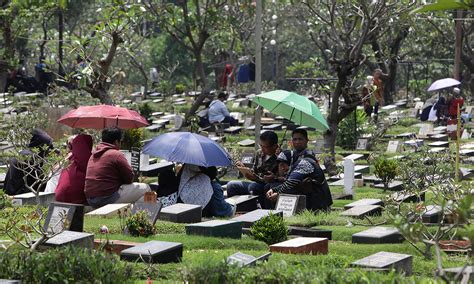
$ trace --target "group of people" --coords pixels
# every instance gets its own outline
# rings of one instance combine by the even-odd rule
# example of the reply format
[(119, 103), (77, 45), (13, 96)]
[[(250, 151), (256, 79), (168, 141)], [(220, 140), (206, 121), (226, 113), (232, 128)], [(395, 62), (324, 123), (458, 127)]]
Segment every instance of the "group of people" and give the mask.
[[(258, 201), (261, 207), (265, 209), (273, 209), (280, 194), (306, 195), (306, 209), (316, 211), (321, 210), (328, 211), (332, 203), (332, 199), (329, 187), (322, 170), (315, 155), (308, 148), (308, 135), (306, 130), (302, 129), (295, 129), (292, 133), (292, 144), (293, 150), (288, 150), (280, 151), (277, 134), (271, 131), (267, 131), (261, 134), (260, 139), (260, 149), (256, 154), (255, 161), (251, 171), (242, 171), (248, 181), (230, 181), (227, 185), (227, 194), (229, 198), (236, 195), (246, 195), (250, 194), (258, 196)], [(245, 168), (241, 162), (235, 163), (238, 168)]]
[(448, 119), (457, 119), (457, 115), (458, 107), (461, 109), (464, 103), (464, 99), (461, 95), (461, 92), (459, 88), (453, 88), (453, 94), (449, 94), (446, 98), (440, 94), (435, 103), (431, 107), (424, 110), (424, 113), (421, 114), (421, 120), (426, 120), (434, 122), (440, 124), (446, 124)]

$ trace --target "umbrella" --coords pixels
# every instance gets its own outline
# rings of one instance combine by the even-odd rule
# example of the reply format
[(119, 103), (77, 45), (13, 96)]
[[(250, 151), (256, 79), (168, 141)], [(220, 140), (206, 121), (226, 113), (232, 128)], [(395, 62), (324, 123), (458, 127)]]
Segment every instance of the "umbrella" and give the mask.
[(229, 155), (219, 144), (208, 138), (201, 135), (188, 132), (170, 132), (158, 136), (154, 138), (144, 146), (143, 153), (163, 158), (169, 161), (185, 163), (190, 164), (207, 167), (216, 166), (230, 166), (232, 163)]
[(424, 5), (412, 11), (411, 13), (430, 12), (436, 11), (455, 10), (461, 9), (462, 10), (474, 10), (474, 0), (438, 0), (437, 2), (429, 4)]
[(81, 106), (78, 108), (70, 111), (61, 117), (58, 122), (69, 126), (75, 128), (102, 129), (109, 127), (118, 127), (123, 129), (140, 128), (148, 125), (148, 121), (135, 111), (120, 107), (108, 105), (96, 105), (94, 106)]
[(325, 118), (324, 118), (316, 104), (307, 98), (296, 93), (282, 90), (277, 90), (269, 92), (263, 93), (254, 97), (252, 101), (266, 109), (271, 113), (282, 116), (287, 119), (299, 125), (311, 127), (323, 131), (329, 129)]
[(455, 86), (459, 85), (462, 83), (457, 80), (450, 78), (445, 78), (436, 81), (432, 83), (430, 87), (428, 88), (428, 92), (436, 91), (439, 90)]

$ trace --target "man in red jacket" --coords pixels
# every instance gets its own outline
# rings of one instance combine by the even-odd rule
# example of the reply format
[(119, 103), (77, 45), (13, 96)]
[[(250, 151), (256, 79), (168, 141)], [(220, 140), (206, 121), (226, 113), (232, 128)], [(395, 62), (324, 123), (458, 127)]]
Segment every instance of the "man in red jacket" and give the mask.
[(99, 207), (113, 203), (133, 203), (139, 200), (143, 200), (144, 193), (150, 191), (150, 187), (146, 184), (142, 183), (132, 183), (133, 179), (133, 171), (123, 154), (119, 150), (120, 144), (122, 137), (122, 130), (118, 128), (107, 128), (102, 131), (102, 142), (97, 145), (88, 162), (85, 183), (85, 193), (88, 203), (93, 207)]

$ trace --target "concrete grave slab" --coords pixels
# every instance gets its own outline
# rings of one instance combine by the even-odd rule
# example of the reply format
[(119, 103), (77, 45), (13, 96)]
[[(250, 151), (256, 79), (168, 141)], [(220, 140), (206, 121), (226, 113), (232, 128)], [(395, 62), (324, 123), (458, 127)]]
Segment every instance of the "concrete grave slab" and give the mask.
[(86, 214), (86, 216), (91, 216), (108, 217), (112, 217), (117, 215), (119, 211), (123, 212), (127, 210), (128, 211), (130, 211), (131, 204), (129, 203), (124, 203), (120, 204), (109, 204), (94, 210)]
[[(36, 205), (37, 203), (35, 194), (31, 192), (22, 194), (16, 195), (14, 195), (12, 201), (13, 205)], [(39, 192), (39, 205), (46, 206), (53, 202), (55, 198), (55, 194), (51, 193)]]
[(447, 141), (437, 141), (435, 142), (429, 143), (428, 146), (433, 147), (443, 147), (441, 148), (449, 147), (449, 142)]
[(267, 253), (259, 257), (258, 258), (251, 255), (245, 254), (241, 252), (238, 252), (228, 257), (227, 258), (227, 263), (237, 265), (241, 267), (246, 266), (251, 266), (255, 265), (257, 261), (265, 260), (266, 262), (271, 255), (271, 253)]
[(213, 220), (194, 224), (186, 225), (186, 235), (197, 235), (213, 237), (232, 238), (237, 239), (241, 239), (242, 229), (242, 222), (233, 219), (231, 220)]
[(389, 269), (393, 268), (400, 273), (404, 273), (408, 276), (412, 274), (412, 261), (413, 257), (411, 255), (386, 252), (382, 251), (356, 261), (351, 264), (354, 266), (364, 267), (366, 268), (385, 269)]
[(238, 144), (239, 146), (246, 147), (251, 147), (255, 146), (255, 141), (251, 139), (244, 139), (246, 140), (239, 141)]
[(93, 247), (94, 235), (89, 233), (69, 231), (64, 231), (46, 241), (42, 246), (49, 247), (59, 247), (69, 245), (87, 248), (92, 249)]
[(226, 201), (231, 200), (236, 204), (236, 212), (249, 212), (253, 211), (257, 209), (258, 196), (248, 195), (237, 195), (226, 199)]
[(360, 206), (356, 206), (342, 212), (340, 215), (349, 217), (360, 218), (367, 216), (381, 215), (382, 211), (382, 206), (378, 205), (362, 205)]
[(199, 205), (188, 204), (180, 203), (179, 203), (163, 208), (162, 209), (158, 217), (161, 220), (177, 223), (196, 223), (201, 222), (202, 216), (202, 207)]
[(137, 261), (149, 263), (163, 263), (180, 262), (182, 258), (183, 248), (183, 244), (174, 242), (154, 241), (150, 241), (124, 250), (120, 254), (122, 260), (133, 261)]
[(356, 201), (345, 205), (344, 208), (346, 210), (350, 209), (357, 206), (368, 205), (377, 205), (384, 206), (384, 202), (380, 199), (361, 199)]
[(282, 217), (283, 217), (283, 211), (273, 210), (258, 209), (253, 211), (252, 211), (243, 215), (236, 217), (233, 218), (232, 221), (237, 221), (242, 222), (242, 226), (245, 227), (251, 227), (254, 223), (262, 218), (267, 216), (271, 214), (278, 215)]
[(276, 244), (270, 245), (270, 251), (273, 252), (292, 254), (328, 254), (328, 238), (318, 238), (300, 237), (297, 238), (293, 239), (282, 242)]
[(404, 240), (404, 238), (396, 228), (392, 227), (385, 227), (380, 226), (374, 227), (369, 229), (352, 235), (352, 243), (372, 244), (393, 243), (402, 243)]
[[(394, 191), (398, 191), (403, 190), (403, 182), (399, 181), (393, 181), (388, 184), (388, 190)], [(384, 185), (381, 183), (373, 185), (375, 186), (373, 188), (384, 189)]]
[(84, 214), (84, 205), (80, 204), (76, 204), (56, 202), (50, 203), (44, 225), (44, 230), (53, 233), (58, 233), (64, 230), (83, 232)]

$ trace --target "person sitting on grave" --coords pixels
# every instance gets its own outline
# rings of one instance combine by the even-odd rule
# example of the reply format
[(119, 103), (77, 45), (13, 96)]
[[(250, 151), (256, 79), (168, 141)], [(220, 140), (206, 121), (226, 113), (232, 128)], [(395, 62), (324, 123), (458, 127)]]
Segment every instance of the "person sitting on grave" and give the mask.
[(306, 195), (307, 205), (307, 209), (315, 211), (320, 210), (329, 210), (332, 203), (332, 199), (329, 187), (322, 170), (315, 156), (312, 152), (307, 150), (308, 137), (305, 129), (295, 129), (292, 134), (292, 142), (294, 150), (286, 150), (280, 153), (278, 157), (279, 161), (286, 160), (289, 165), (288, 175), (283, 183), (272, 187), (266, 192), (266, 196), (273, 204), (277, 200), (279, 193), (292, 194), (297, 194)]
[(228, 96), (226, 93), (222, 92), (220, 94), (219, 92), (217, 99), (212, 101), (209, 107), (208, 116), (209, 121), (211, 124), (218, 123), (227, 123), (231, 125), (229, 126), (236, 126), (238, 123), (236, 119), (230, 116), (230, 114), (224, 102), (227, 98)]
[(278, 167), (277, 163), (278, 137), (276, 133), (272, 131), (266, 131), (260, 135), (260, 148), (255, 155), (253, 167), (252, 169), (247, 168), (242, 162), (238, 161), (236, 164), (237, 168), (243, 173), (244, 177), (251, 181), (230, 181), (227, 185), (227, 196), (230, 197), (237, 195), (250, 195), (248, 194), (262, 196), (260, 202), (264, 202), (263, 190), (266, 183), (273, 182), (275, 179)]
[[(32, 136), (28, 145), (28, 149), (22, 150), (20, 153), (21, 159), (17, 159), (15, 158), (11, 160), (5, 177), (4, 188), (5, 193), (9, 195), (14, 195), (31, 192), (30, 188), (35, 185), (36, 179), (34, 178), (43, 176), (43, 172), (41, 159), (48, 155), (48, 154), (53, 148), (52, 138), (47, 133), (40, 129), (33, 129)], [(41, 184), (38, 188), (32, 188), (33, 190), (40, 191), (44, 191), (45, 184)], [(24, 177), (29, 172), (26, 178), (26, 185)], [(24, 156), (27, 159), (23, 159)]]
[(93, 145), (93, 141), (92, 136), (85, 134), (79, 134), (81, 135), (74, 136), (72, 140), (68, 142), (68, 147), (70, 151), (69, 157), (70, 163), (68, 167), (62, 170), (59, 179), (58, 184), (55, 190), (55, 197), (56, 201), (69, 203), (82, 204), (86, 204), (87, 202), (84, 190), (87, 166), (91, 153)]
[(123, 131), (118, 128), (105, 128), (102, 132), (102, 142), (97, 145), (88, 162), (87, 166), (84, 191), (89, 205), (96, 208), (113, 203), (133, 203), (137, 201), (143, 201), (143, 197), (145, 193), (151, 191), (149, 185), (142, 183), (132, 183), (134, 175), (131, 167), (123, 154), (119, 151), (121, 142), (123, 135)]
[(163, 208), (169, 206), (176, 204), (178, 199), (178, 195), (179, 179), (176, 175), (175, 171), (171, 168), (169, 168), (159, 173), (158, 178), (158, 188), (156, 191), (158, 197), (157, 198), (161, 203)]
[(200, 205), (203, 209), (203, 216), (227, 217), (231, 217), (235, 214), (236, 206), (225, 201), (222, 187), (217, 180), (217, 171), (216, 167), (201, 167), (196, 165), (184, 164), (178, 174), (180, 181), (178, 192), (178, 202), (182, 202), (188, 204)]

